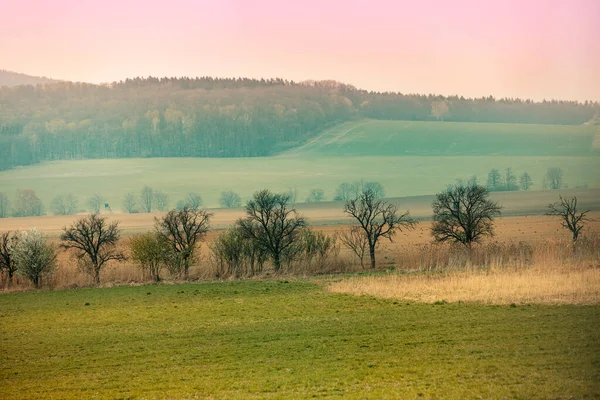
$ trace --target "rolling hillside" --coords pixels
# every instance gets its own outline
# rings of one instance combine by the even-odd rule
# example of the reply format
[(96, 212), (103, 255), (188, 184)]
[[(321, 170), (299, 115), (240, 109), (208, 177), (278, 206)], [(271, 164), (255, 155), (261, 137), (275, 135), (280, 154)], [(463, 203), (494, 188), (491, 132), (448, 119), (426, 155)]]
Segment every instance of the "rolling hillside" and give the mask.
[(593, 146), (594, 139), (600, 127), (589, 125), (549, 125), (527, 124), (405, 121), (361, 120), (343, 123), (325, 131), (320, 135), (302, 146), (287, 151), (281, 156), (468, 156), (587, 156), (600, 154), (599, 149)]
[(58, 80), (50, 79), (52, 78), (33, 76), (24, 74), (5, 70), (0, 69), (0, 86), (10, 86), (8, 87), (23, 85), (50, 84), (59, 82)]

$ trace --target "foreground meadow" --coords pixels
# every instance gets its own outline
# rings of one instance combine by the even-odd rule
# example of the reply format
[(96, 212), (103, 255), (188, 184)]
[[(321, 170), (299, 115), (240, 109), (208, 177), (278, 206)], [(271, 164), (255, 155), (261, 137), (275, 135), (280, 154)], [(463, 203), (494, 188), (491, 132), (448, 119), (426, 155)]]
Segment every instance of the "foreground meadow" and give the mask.
[(86, 289), (2, 294), (0, 298), (0, 380), (1, 399), (24, 398), (374, 398), (594, 398), (600, 397), (600, 310), (599, 306), (485, 305), (478, 303), (428, 304), (328, 293), (326, 281), (266, 281), (256, 281)]

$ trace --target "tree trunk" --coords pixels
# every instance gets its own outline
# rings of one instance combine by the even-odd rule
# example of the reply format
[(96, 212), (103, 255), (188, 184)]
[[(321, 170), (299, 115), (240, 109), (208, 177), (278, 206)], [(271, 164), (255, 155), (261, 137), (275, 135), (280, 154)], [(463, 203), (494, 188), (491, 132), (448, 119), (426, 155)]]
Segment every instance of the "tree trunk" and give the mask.
[(274, 268), (276, 272), (280, 270), (281, 266), (281, 264), (280, 253), (275, 253), (273, 259), (274, 264)]
[(94, 273), (94, 284), (97, 286), (99, 286), (100, 282), (100, 270), (99, 268), (95, 268)]
[(375, 256), (375, 247), (374, 243), (372, 246), (370, 243), (369, 248), (369, 249), (371, 264), (371, 268), (374, 269), (376, 265)]

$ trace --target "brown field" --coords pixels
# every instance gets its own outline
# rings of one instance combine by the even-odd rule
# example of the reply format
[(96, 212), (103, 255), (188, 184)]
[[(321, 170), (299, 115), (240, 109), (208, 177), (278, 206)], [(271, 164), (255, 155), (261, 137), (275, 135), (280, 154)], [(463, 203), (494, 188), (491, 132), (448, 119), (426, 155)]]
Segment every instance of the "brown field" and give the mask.
[[(504, 267), (509, 266), (515, 267), (524, 265), (521, 259), (511, 257), (510, 253), (524, 250), (532, 254), (533, 260), (524, 266), (554, 267), (570, 263), (564, 254), (569, 253), (569, 232), (561, 227), (558, 218), (541, 215), (518, 215), (537, 211), (543, 212), (546, 204), (558, 197), (556, 192), (531, 192), (524, 196), (517, 193), (501, 193), (493, 196), (505, 206), (505, 216), (496, 220), (496, 237), (482, 246), (477, 261), (480, 265)], [(433, 246), (429, 232), (431, 221), (421, 221), (413, 231), (398, 233), (393, 243), (384, 240), (377, 251), (378, 266), (382, 269), (393, 267), (397, 270), (439, 270), (458, 266), (462, 268), (470, 266), (463, 255), (443, 246)], [(212, 228), (201, 247), (200, 255), (191, 272), (192, 279), (215, 279), (216, 271), (209, 257), (208, 244), (238, 218), (243, 216), (243, 209), (228, 210), (216, 209), (211, 222)], [(345, 229), (351, 220), (344, 216), (341, 202), (302, 204), (297, 208), (319, 230), (330, 235)], [(27, 229), (34, 227), (46, 233), (54, 243), (58, 244), (58, 237), (63, 227), (73, 222), (79, 216), (43, 216), (26, 218), (9, 218), (0, 220), (0, 231)], [(79, 271), (68, 253), (59, 251), (59, 267), (51, 282), (54, 288), (66, 288), (92, 285), (90, 279)], [(148, 231), (153, 228), (154, 220), (161, 213), (145, 214), (116, 214), (106, 214), (110, 220), (118, 220), (125, 234), (120, 244), (126, 252), (129, 237), (134, 234)], [(139, 268), (129, 261), (107, 266), (102, 274), (102, 281), (104, 285), (141, 283), (145, 281)], [(317, 271), (300, 266), (291, 273), (303, 275), (360, 271), (361, 267), (357, 259), (346, 249), (342, 248), (338, 257), (328, 266)], [(600, 190), (595, 189), (576, 192), (582, 206), (596, 210), (589, 215), (595, 220), (586, 225), (584, 236), (591, 237), (600, 233)], [(418, 219), (426, 217), (429, 212), (430, 196), (395, 199), (402, 209), (410, 208)], [(423, 290), (412, 280), (411, 286), (422, 292), (421, 300), (434, 301), (441, 296), (447, 300), (454, 298), (444, 292), (438, 296)], [(29, 285), (21, 277), (11, 290), (29, 289)], [(598, 275), (592, 272), (586, 272), (585, 282), (596, 284)], [(377, 289), (372, 295), (399, 296), (390, 293), (388, 289)], [(473, 276), (470, 286), (486, 288), (476, 280), (482, 277)], [(338, 285), (336, 290), (355, 291), (356, 282), (352, 282), (343, 290)], [(451, 279), (449, 288), (456, 284), (457, 275)], [(491, 288), (480, 289), (481, 293), (491, 292)], [(563, 277), (553, 276), (551, 280), (560, 281)], [(384, 284), (399, 287), (396, 281)], [(592, 256), (590, 263), (599, 259)], [(412, 298), (409, 294), (400, 297)], [(381, 281), (374, 281), (381, 287)], [(424, 286), (431, 285), (425, 280)], [(4, 288), (6, 282), (0, 282)]]

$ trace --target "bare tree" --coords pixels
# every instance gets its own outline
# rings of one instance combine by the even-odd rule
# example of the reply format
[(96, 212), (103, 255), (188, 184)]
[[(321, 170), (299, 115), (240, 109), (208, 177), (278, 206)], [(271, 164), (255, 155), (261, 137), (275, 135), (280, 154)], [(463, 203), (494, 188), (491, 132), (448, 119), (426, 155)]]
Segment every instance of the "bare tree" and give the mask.
[(177, 210), (182, 210), (186, 207), (195, 209), (199, 209), (203, 204), (203, 201), (200, 195), (201, 194), (191, 192), (186, 195), (185, 199), (181, 200), (178, 201), (176, 207)]
[(51, 207), (52, 211), (55, 215), (71, 215), (77, 213), (77, 199), (72, 193), (67, 195), (59, 195), (54, 198), (51, 203)]
[(530, 176), (527, 172), (525, 172), (521, 175), (520, 180), (520, 186), (522, 190), (528, 190), (533, 186), (533, 182)]
[(378, 182), (365, 182), (362, 186), (361, 190), (362, 192), (367, 191), (371, 191), (374, 195), (376, 199), (380, 199), (385, 197), (385, 192), (384, 188), (382, 184)]
[(311, 189), (306, 201), (309, 203), (318, 202), (320, 202), (324, 201), (325, 197), (323, 189)]
[(307, 226), (304, 217), (298, 215), (295, 209), (289, 207), (290, 197), (286, 194), (274, 194), (265, 189), (254, 194), (252, 199), (246, 203), (246, 218), (239, 219), (236, 223), (244, 237), (253, 241), (255, 245), (267, 252), (272, 260), (275, 271), (279, 271), (281, 267), (282, 255), (299, 237), (301, 228)]
[(30, 216), (38, 216), (42, 215), (43, 211), (43, 207), (41, 201), (34, 191), (30, 189), (18, 189), (16, 197), (14, 210), (15, 216), (21, 217)]
[(134, 194), (132, 193), (128, 193), (124, 196), (123, 203), (123, 210), (128, 213), (132, 214), (137, 212), (137, 200)]
[(10, 231), (0, 234), (0, 271), (4, 270), (7, 274), (7, 282), (9, 285), (17, 269), (17, 266), (14, 259), (13, 253), (18, 241), (19, 235), (15, 233), (11, 235)]
[(289, 201), (291, 204), (295, 204), (297, 202), (299, 190), (297, 187), (290, 187), (287, 192), (286, 194), (289, 195), (290, 199)]
[(500, 171), (496, 169), (492, 169), (488, 174), (487, 182), (487, 186), (490, 192), (491, 191), (499, 191), (503, 190), (504, 186), (504, 183)]
[(101, 207), (104, 202), (104, 198), (98, 193), (94, 193), (88, 200), (87, 203), (93, 213), (100, 213)]
[(152, 212), (153, 203), (154, 199), (154, 193), (153, 189), (147, 186), (145, 186), (142, 190), (140, 196), (140, 206), (142, 211), (148, 213)]
[(434, 216), (431, 232), (436, 241), (442, 242), (449, 241), (461, 243), (466, 246), (471, 247), (472, 243), (477, 242), (486, 236), (493, 236), (493, 219), (500, 215), (501, 206), (489, 199), (489, 192), (487, 188), (477, 185), (456, 185), (436, 195), (436, 199), (432, 204)]
[(554, 190), (561, 189), (563, 186), (563, 181), (564, 171), (560, 168), (556, 167), (552, 167), (547, 170), (544, 180), (545, 187)]
[(375, 193), (371, 189), (366, 189), (361, 192), (357, 200), (348, 200), (345, 205), (344, 212), (357, 220), (367, 240), (372, 269), (376, 266), (375, 254), (375, 250), (380, 238), (386, 238), (393, 242), (393, 237), (396, 231), (401, 231), (405, 229), (413, 229), (416, 223), (410, 216), (409, 210), (399, 215), (397, 206), (388, 202), (377, 198)]
[(161, 191), (158, 191), (154, 193), (154, 201), (158, 210), (162, 212), (162, 211), (166, 211), (168, 208), (168, 197), (165, 193)]
[(155, 218), (155, 226), (156, 232), (159, 238), (167, 243), (173, 256), (170, 262), (170, 266), (172, 271), (179, 273), (183, 272), (183, 276), (187, 279), (190, 266), (195, 254), (197, 243), (202, 240), (208, 231), (212, 214), (204, 210), (190, 207), (186, 205), (182, 210), (170, 210), (162, 219)]
[(513, 191), (518, 190), (519, 186), (517, 184), (517, 179), (513, 172), (511, 168), (507, 168), (505, 171), (505, 190), (509, 191)]
[(241, 206), (241, 197), (236, 193), (232, 191), (222, 191), (221, 194), (219, 201), (221, 206), (225, 208), (237, 208)]
[(42, 280), (51, 276), (56, 267), (56, 254), (55, 249), (39, 231), (32, 229), (20, 234), (13, 252), (14, 261), (16, 266), (17, 273), (29, 279), (36, 288), (40, 287)]
[(81, 268), (92, 276), (96, 285), (100, 284), (100, 273), (105, 264), (111, 260), (120, 261), (126, 260), (124, 254), (116, 248), (120, 237), (120, 230), (118, 227), (119, 221), (108, 223), (106, 219), (98, 214), (90, 214), (75, 221), (71, 226), (63, 228), (63, 232), (60, 237), (62, 241), (61, 246), (64, 250), (75, 249), (75, 256), (78, 261)]
[(431, 107), (431, 115), (437, 119), (439, 121), (443, 121), (444, 116), (450, 115), (449, 114), (449, 108), (447, 102), (444, 100), (437, 100), (432, 102)]
[(584, 226), (584, 222), (592, 221), (593, 220), (585, 215), (591, 210), (579, 212), (577, 210), (577, 197), (573, 197), (570, 199), (566, 199), (559, 195), (559, 201), (555, 203), (549, 204), (547, 215), (560, 217), (562, 220), (561, 222), (563, 227), (567, 228), (572, 234), (572, 238), (573, 242), (576, 242), (580, 233)]
[(352, 226), (349, 230), (345, 231), (340, 235), (340, 239), (342, 243), (354, 253), (360, 261), (361, 266), (364, 270), (364, 258), (366, 254), (368, 243), (367, 236), (363, 232), (361, 226)]
[(7, 195), (5, 193), (1, 192), (0, 193), (0, 218), (5, 218), (9, 216), (10, 212), (10, 202)]
[(343, 182), (345, 183), (340, 184), (336, 190), (334, 196), (334, 200), (339, 201), (346, 201), (358, 198), (359, 190), (356, 184), (352, 184), (347, 182)]

